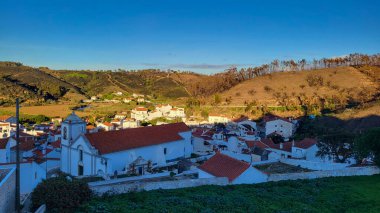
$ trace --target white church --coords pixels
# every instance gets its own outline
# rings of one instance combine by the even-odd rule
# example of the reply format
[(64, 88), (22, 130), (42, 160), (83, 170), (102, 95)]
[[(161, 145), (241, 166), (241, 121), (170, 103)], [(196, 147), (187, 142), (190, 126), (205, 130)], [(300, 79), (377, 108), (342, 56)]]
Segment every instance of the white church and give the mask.
[(191, 156), (192, 151), (191, 136), (191, 130), (183, 123), (178, 123), (155, 126), (94, 133), (86, 133), (86, 123), (73, 112), (62, 124), (62, 133), (61, 142), (62, 146), (61, 157), (61, 171), (76, 176), (100, 175), (105, 174), (113, 175), (116, 172), (127, 171), (143, 175), (149, 168), (165, 166), (170, 162), (183, 158), (187, 158)]

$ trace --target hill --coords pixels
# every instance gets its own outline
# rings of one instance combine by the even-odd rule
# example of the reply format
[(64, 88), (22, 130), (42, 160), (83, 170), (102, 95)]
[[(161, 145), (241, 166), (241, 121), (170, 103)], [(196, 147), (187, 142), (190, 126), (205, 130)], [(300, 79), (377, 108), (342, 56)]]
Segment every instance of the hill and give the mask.
[[(171, 99), (175, 99), (189, 96), (189, 94), (184, 86), (174, 78), (171, 77), (171, 73), (157, 70), (125, 71), (87, 71), (57, 70), (51, 70), (45, 67), (37, 68), (22, 65), (21, 63), (11, 62), (0, 62), (0, 80), (3, 84), (0, 84), (0, 105), (9, 104), (14, 102), (14, 97), (20, 97), (23, 102), (30, 103), (42, 103), (60, 101), (68, 101), (77, 102), (95, 95), (100, 96), (120, 91), (128, 94), (135, 93), (140, 93), (153, 96), (157, 98)], [(195, 78), (200, 75), (194, 75)], [(177, 76), (182, 74), (176, 74)]]
[[(273, 106), (302, 105), (306, 102), (314, 102), (317, 98), (332, 104), (342, 104), (352, 102), (363, 102), (371, 100), (379, 93), (380, 85), (380, 81), (372, 76), (380, 76), (380, 68), (374, 66), (370, 67), (368, 66), (355, 68), (356, 67), (344, 67), (328, 68), (308, 71), (286, 72), (275, 73), (257, 77), (253, 79), (242, 82), (221, 94), (223, 100), (229, 100), (228, 105), (245, 105), (251, 102)], [(371, 73), (367, 73), (366, 70), (371, 70)]]
[(76, 212), (366, 212), (380, 212), (380, 199), (377, 194), (380, 189), (380, 175), (368, 176), (344, 177), (303, 180), (286, 181), (249, 185), (209, 186), (169, 190), (161, 190), (133, 193), (97, 198), (93, 198), (89, 203), (84, 205)]

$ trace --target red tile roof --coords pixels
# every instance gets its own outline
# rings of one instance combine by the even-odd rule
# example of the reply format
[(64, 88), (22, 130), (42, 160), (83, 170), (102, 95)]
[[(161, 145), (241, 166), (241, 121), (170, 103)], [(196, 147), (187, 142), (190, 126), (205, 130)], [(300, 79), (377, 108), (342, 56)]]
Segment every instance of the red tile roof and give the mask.
[(231, 182), (239, 176), (250, 167), (250, 164), (236, 159), (218, 152), (203, 164), (200, 166), (198, 168), (208, 173), (217, 177), (227, 177), (230, 182)]
[(5, 115), (0, 115), (0, 121), (5, 121), (13, 116)]
[(148, 109), (144, 107), (139, 107), (135, 108), (135, 111), (148, 111)]
[(303, 149), (307, 149), (316, 144), (317, 144), (317, 140), (315, 139), (310, 138), (306, 138), (300, 141), (295, 143), (295, 147), (301, 148)]
[(266, 148), (270, 148), (269, 146), (264, 143), (260, 141), (245, 141), (248, 147), (251, 148), (257, 147), (265, 149)]
[(288, 119), (273, 115), (266, 115), (268, 116), (264, 116), (263, 119), (264, 122), (268, 122), (276, 120), (283, 120), (283, 121), (291, 123)]
[(156, 126), (152, 126), (140, 128), (125, 129), (121, 130), (104, 132), (93, 133), (85, 134), (85, 136), (89, 141), (100, 153), (100, 154), (104, 154), (122, 151), (130, 149), (159, 144), (180, 140), (183, 138), (177, 133), (183, 132), (190, 131), (189, 127), (185, 123), (181, 122), (181, 123), (168, 124)]
[(110, 127), (111, 127), (113, 126), (114, 125), (108, 122), (104, 122), (103, 125)]
[(265, 139), (261, 139), (262, 142), (270, 148), (280, 150), (286, 151), (288, 152), (292, 152), (292, 142), (285, 142), (283, 143), (283, 147), (281, 150), (280, 146), (281, 147), (280, 143), (276, 144), (271, 140), (273, 139), (267, 138)]
[(57, 140), (57, 141), (50, 143), (54, 148), (60, 148), (61, 146), (61, 140)]
[[(35, 143), (34, 138), (28, 137), (21, 137), (19, 138), (20, 146), (19, 144), (19, 149), (23, 151), (29, 151), (35, 148)], [(16, 149), (16, 146), (15, 146), (13, 147), (12, 148), (12, 149)]]

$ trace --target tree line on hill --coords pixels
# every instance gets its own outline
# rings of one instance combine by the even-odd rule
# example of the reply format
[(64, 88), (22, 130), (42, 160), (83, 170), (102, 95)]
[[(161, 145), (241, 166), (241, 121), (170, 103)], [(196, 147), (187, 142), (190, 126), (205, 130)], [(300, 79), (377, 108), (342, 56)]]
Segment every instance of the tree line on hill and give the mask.
[(240, 70), (236, 67), (232, 67), (220, 73), (215, 74), (202, 81), (193, 82), (189, 87), (189, 90), (191, 94), (197, 97), (205, 97), (220, 92), (222, 92), (246, 80), (252, 79), (256, 77), (278, 72), (300, 71), (339, 67), (350, 66), (361, 66), (363, 65), (380, 66), (380, 53), (378, 54), (370, 55), (357, 53), (353, 53), (346, 56), (330, 58), (315, 59), (311, 60), (302, 59), (298, 61), (294, 60), (281, 60), (276, 59), (271, 62), (270, 63), (255, 67), (241, 68)]

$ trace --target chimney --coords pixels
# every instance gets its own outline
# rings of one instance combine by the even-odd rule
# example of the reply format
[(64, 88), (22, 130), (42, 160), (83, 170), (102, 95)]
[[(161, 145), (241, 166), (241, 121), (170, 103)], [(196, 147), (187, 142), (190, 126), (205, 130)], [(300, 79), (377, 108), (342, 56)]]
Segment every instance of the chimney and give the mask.
[(280, 149), (283, 149), (283, 143), (280, 143)]

